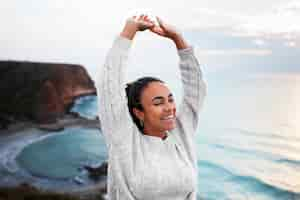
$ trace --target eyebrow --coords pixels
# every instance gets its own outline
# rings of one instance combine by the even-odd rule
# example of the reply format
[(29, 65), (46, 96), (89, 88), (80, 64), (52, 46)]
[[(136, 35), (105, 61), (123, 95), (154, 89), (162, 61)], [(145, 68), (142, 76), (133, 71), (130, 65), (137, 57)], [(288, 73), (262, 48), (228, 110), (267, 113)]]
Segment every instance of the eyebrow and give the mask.
[[(162, 96), (157, 96), (153, 98), (152, 101), (152, 102), (156, 100), (162, 100), (165, 98)], [(173, 95), (171, 92), (168, 96), (168, 98), (173, 97)]]

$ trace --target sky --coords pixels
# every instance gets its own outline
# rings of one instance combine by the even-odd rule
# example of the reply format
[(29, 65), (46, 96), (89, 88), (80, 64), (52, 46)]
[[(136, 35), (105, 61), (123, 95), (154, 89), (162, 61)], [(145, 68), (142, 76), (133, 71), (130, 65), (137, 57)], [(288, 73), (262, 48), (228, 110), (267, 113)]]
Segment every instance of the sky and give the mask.
[[(189, 0), (185, 1), (169, 0), (154, 0), (148, 1), (132, 0), (122, 1), (110, 0), (105, 2), (97, 0), (15, 0), (2, 0), (0, 10), (0, 60), (25, 60), (36, 61), (77, 63), (93, 69), (102, 63), (106, 53), (115, 37), (121, 30), (128, 16), (140, 14), (147, 14), (152, 17), (159, 16), (167, 22), (177, 27), (184, 35), (191, 45), (195, 47), (196, 54), (204, 65), (205, 71), (212, 74), (227, 71), (253, 71), (291, 73), (300, 72), (300, 62), (298, 58), (300, 54), (300, 0), (255, 0), (249, 1), (229, 0), (225, 1), (211, 0)], [(157, 37), (149, 33), (139, 33), (134, 42), (133, 54), (139, 55), (131, 63), (137, 66), (146, 61), (150, 62), (154, 65), (159, 65), (158, 58), (164, 51), (171, 59), (174, 52), (174, 47), (170, 42)], [(158, 47), (162, 51), (157, 51)]]

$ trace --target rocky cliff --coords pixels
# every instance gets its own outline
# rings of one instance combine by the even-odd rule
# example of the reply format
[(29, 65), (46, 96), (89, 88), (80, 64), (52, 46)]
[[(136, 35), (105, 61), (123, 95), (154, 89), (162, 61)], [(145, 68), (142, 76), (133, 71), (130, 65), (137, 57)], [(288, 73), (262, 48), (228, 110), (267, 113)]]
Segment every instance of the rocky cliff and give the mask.
[(0, 128), (6, 127), (8, 123), (18, 120), (32, 120), (38, 123), (54, 123), (58, 118), (63, 116), (68, 111), (73, 103), (75, 98), (83, 95), (96, 94), (96, 90), (92, 80), (83, 66), (68, 64), (47, 63), (27, 62), (5, 61), (0, 61), (0, 91), (1, 95), (0, 102)]

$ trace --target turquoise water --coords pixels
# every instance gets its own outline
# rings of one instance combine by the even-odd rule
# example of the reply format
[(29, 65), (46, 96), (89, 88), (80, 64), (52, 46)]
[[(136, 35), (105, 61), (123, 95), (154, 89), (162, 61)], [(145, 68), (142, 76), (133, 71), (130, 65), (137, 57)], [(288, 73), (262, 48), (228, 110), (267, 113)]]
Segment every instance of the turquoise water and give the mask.
[(70, 128), (69, 129), (62, 131), (58, 134), (51, 136), (25, 147), (21, 153), (16, 158), (18, 163), (33, 175), (41, 177), (56, 179), (71, 179), (77, 176), (80, 176), (82, 166), (87, 165), (95, 165), (101, 163), (107, 159), (107, 151), (103, 139), (98, 130), (94, 129)]
[[(289, 200), (300, 199), (300, 108), (297, 104), (300, 100), (300, 76), (288, 74), (284, 75), (275, 74), (269, 76), (253, 75), (242, 79), (236, 78), (208, 79), (209, 91), (201, 116), (198, 132), (197, 142), (198, 146), (199, 186), (199, 199), (212, 200), (242, 200), (246, 199), (265, 200), (285, 199)], [(23, 151), (18, 157), (18, 163), (33, 174), (51, 179), (67, 179), (76, 176), (83, 176), (78, 168), (84, 163), (100, 163), (107, 158), (104, 142), (98, 130), (78, 128), (72, 128), (28, 146)], [(92, 118), (96, 116), (97, 108), (96, 97), (85, 97), (78, 100), (73, 109), (82, 115)]]
[(74, 106), (71, 109), (71, 111), (76, 112), (80, 114), (80, 116), (90, 119), (94, 119), (97, 115), (97, 112), (95, 112), (97, 109), (97, 103), (96, 98), (97, 100), (97, 96), (85, 96), (83, 97), (82, 97), (76, 101)]

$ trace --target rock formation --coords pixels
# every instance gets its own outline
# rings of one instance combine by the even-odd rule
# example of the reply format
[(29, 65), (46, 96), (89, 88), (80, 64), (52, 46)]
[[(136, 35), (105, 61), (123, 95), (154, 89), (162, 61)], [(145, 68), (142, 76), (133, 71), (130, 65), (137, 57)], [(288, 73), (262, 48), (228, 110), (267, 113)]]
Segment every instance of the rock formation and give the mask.
[(100, 166), (93, 166), (85, 165), (84, 167), (89, 173), (89, 177), (94, 180), (98, 180), (99, 178), (103, 176), (107, 176), (107, 174), (108, 162), (107, 161), (103, 162)]
[(83, 66), (68, 64), (45, 63), (29, 62), (5, 61), (0, 61), (0, 90), (1, 94), (0, 103), (0, 128), (6, 128), (7, 124), (18, 120), (31, 120), (37, 123), (47, 124), (56, 122), (57, 119), (67, 113), (74, 102), (75, 98), (83, 95), (96, 94), (96, 90), (92, 80)]

